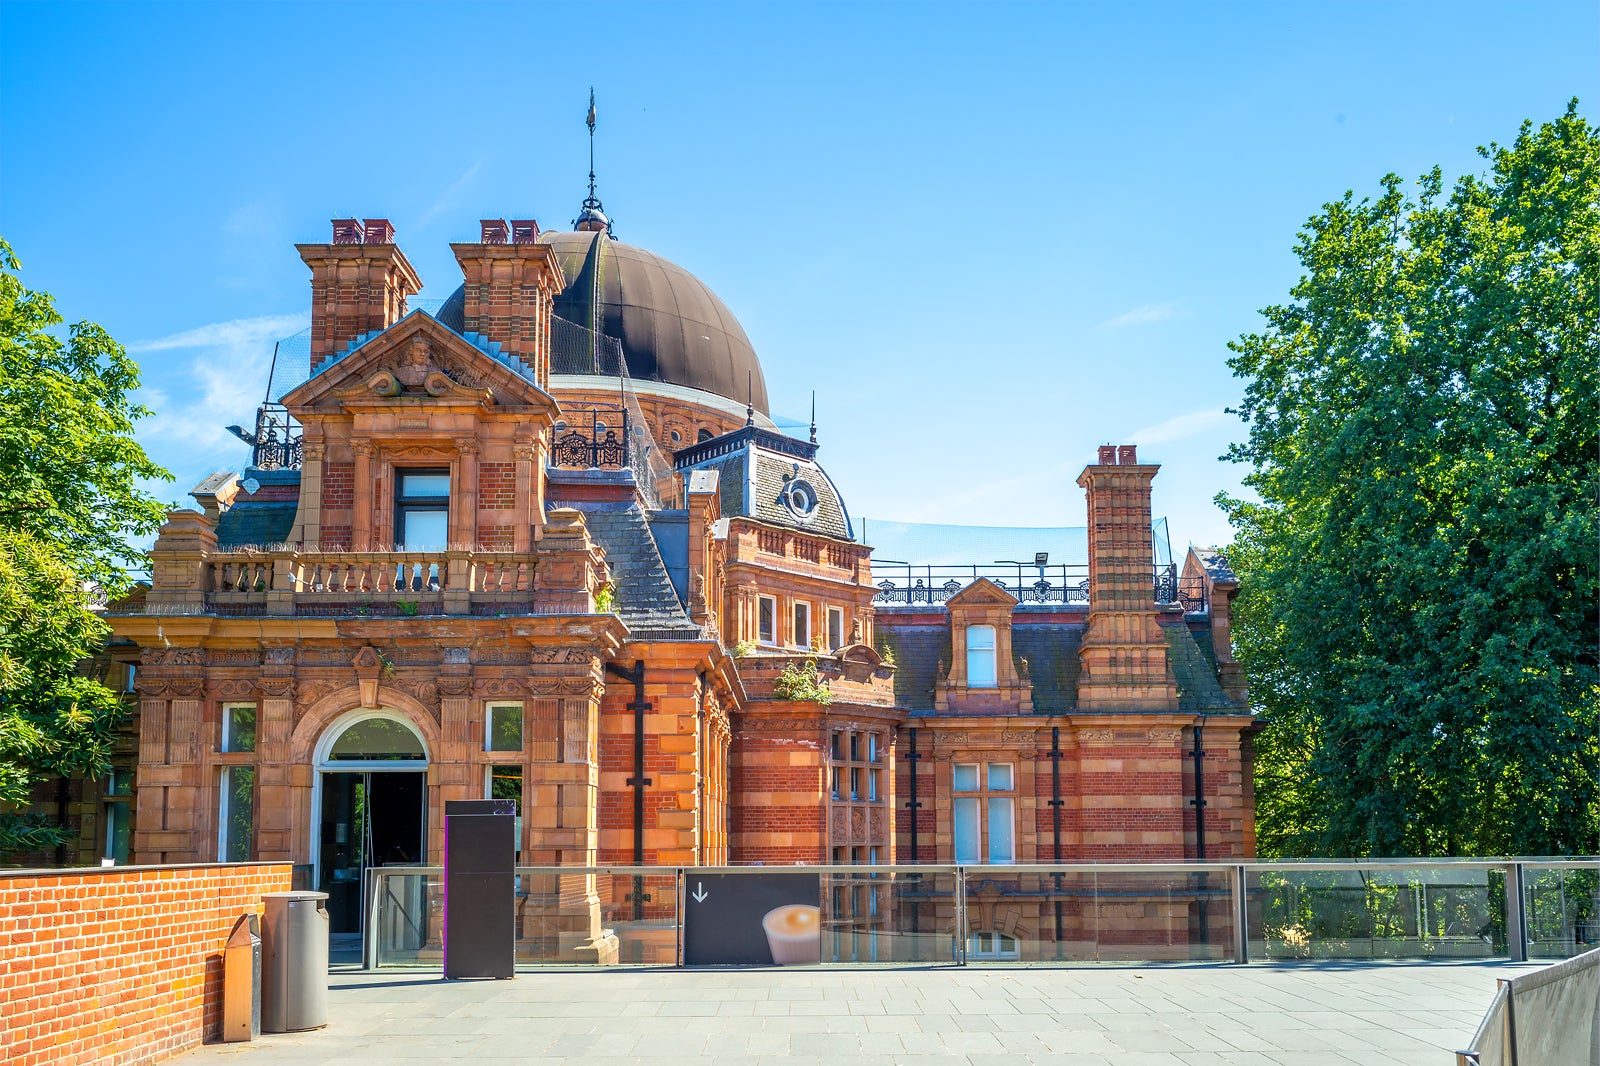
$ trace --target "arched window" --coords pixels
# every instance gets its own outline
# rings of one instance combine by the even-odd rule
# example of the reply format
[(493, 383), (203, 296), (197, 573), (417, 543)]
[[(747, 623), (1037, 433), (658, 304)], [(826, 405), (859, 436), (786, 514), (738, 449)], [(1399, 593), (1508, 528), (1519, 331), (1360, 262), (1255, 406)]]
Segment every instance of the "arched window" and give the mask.
[(969, 625), (966, 629), (967, 669), (967, 683), (970, 688), (997, 688), (996, 653), (996, 631), (994, 625)]
[(321, 769), (422, 769), (429, 757), (424, 742), (413, 726), (398, 713), (391, 711), (369, 711), (356, 713), (328, 730), (319, 746), (317, 763)]

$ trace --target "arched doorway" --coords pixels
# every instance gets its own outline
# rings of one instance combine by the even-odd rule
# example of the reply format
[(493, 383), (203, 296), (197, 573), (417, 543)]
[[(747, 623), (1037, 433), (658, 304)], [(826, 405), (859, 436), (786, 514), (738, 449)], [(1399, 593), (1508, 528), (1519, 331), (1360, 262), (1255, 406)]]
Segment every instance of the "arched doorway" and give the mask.
[(314, 863), (318, 891), (327, 892), (332, 934), (360, 934), (363, 930), (366, 875), (370, 867), (387, 865), (418, 865), (426, 862), (428, 753), (421, 735), (401, 713), (388, 710), (360, 710), (341, 717), (326, 729), (316, 748)]

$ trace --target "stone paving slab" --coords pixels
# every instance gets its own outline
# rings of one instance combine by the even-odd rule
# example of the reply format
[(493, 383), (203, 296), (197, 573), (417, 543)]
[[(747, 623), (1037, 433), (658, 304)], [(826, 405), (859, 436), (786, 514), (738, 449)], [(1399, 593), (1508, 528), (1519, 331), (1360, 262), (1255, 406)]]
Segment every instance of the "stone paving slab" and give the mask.
[(330, 1026), (317, 1032), (265, 1036), (255, 1043), (211, 1045), (171, 1060), (184, 1066), (229, 1062), (235, 1066), (353, 1065), (386, 1062), (469, 1062), (479, 1066), (677, 1066), (1003, 1066), (1338, 1066), (1387, 1063), (1449, 1066), (1452, 1052), (1467, 1043), (1495, 993), (1495, 982), (1538, 966), (1434, 962), (1121, 968), (641, 970), (526, 972), (511, 981), (449, 982), (419, 971), (337, 971), (330, 976)]

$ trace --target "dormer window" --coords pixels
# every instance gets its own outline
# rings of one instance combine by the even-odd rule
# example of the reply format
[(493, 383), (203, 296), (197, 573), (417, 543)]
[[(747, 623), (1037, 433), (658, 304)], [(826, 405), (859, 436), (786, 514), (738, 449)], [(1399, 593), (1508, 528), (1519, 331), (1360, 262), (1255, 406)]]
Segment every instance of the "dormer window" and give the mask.
[(996, 628), (992, 625), (982, 624), (966, 626), (967, 668), (967, 683), (970, 688), (997, 688), (996, 651)]
[(786, 509), (797, 518), (804, 520), (812, 518), (817, 509), (819, 498), (815, 488), (805, 479), (796, 477), (789, 480), (783, 487), (780, 499)]
[(438, 551), (447, 548), (449, 530), (450, 474), (448, 469), (396, 470), (396, 516), (397, 548), (408, 551)]

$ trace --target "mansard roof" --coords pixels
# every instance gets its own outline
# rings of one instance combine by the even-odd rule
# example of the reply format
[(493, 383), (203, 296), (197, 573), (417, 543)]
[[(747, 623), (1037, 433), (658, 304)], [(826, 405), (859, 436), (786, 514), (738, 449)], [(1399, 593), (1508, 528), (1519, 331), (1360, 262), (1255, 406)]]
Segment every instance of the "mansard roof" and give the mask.
[(719, 474), (719, 504), (721, 517), (748, 517), (769, 524), (844, 540), (853, 540), (853, 528), (847, 508), (833, 481), (814, 459), (818, 446), (749, 424), (733, 431), (678, 451), (674, 463), (677, 471), (716, 470)]

